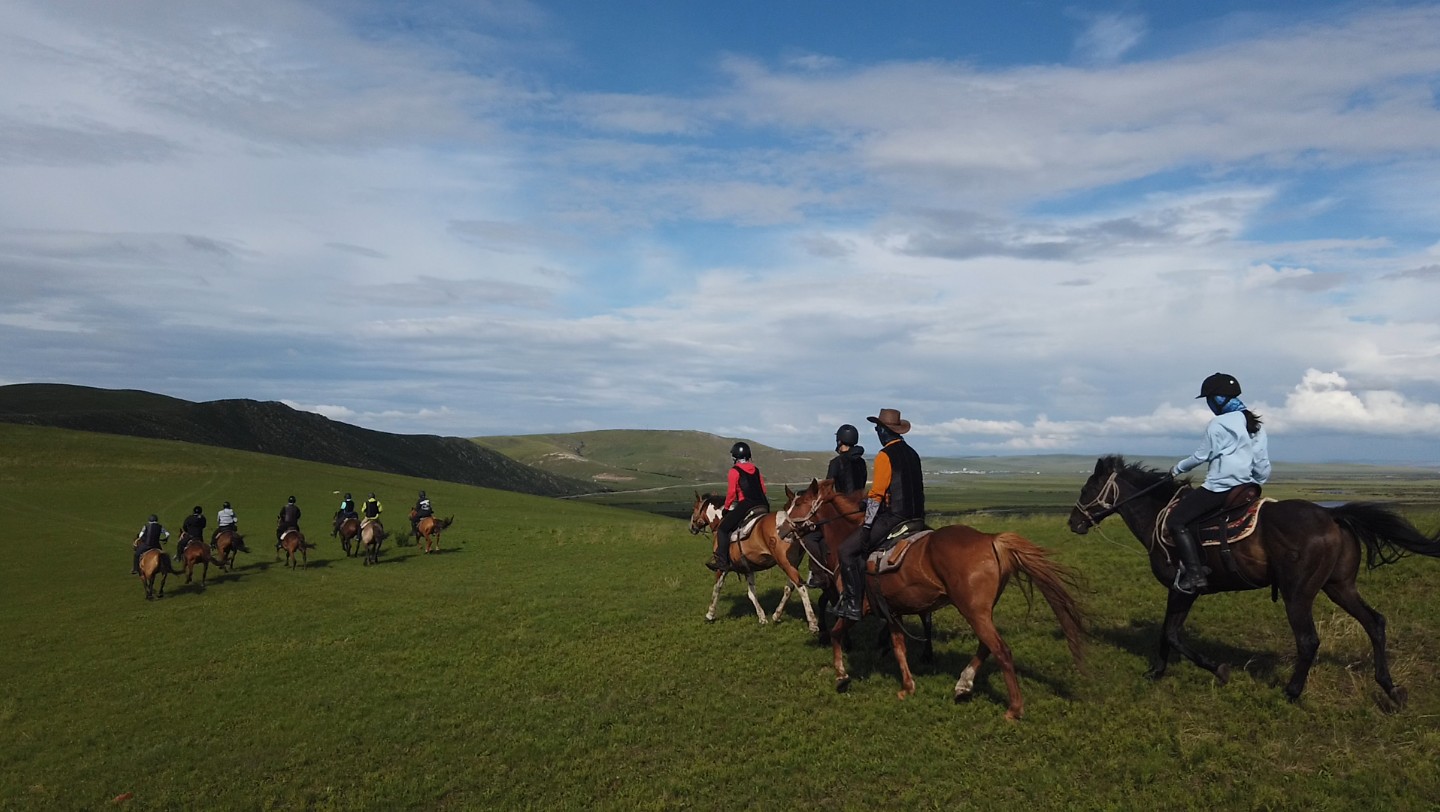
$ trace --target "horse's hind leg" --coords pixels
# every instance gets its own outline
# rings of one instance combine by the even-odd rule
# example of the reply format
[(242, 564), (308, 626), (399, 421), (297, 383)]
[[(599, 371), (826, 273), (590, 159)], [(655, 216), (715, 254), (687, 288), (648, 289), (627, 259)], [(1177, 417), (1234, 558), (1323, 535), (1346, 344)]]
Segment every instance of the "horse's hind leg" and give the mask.
[(955, 686), (954, 695), (955, 702), (959, 703), (969, 699), (972, 695), (975, 679), (979, 669), (990, 654), (990, 648), (982, 642), (977, 645), (976, 653), (961, 675)]
[(725, 576), (725, 572), (721, 571), (716, 573), (714, 585), (712, 592), (712, 601), (705, 616), (706, 622), (714, 622), (716, 615), (716, 609), (719, 597)]
[(1386, 621), (1384, 616), (1366, 603), (1360, 595), (1355, 584), (1352, 580), (1348, 583), (1338, 583), (1327, 585), (1324, 589), (1330, 599), (1358, 621), (1365, 630), (1372, 643), (1375, 666), (1375, 679), (1385, 693), (1398, 707), (1403, 708), (1409, 696), (1405, 688), (1394, 685), (1389, 671), (1386, 647)]
[(922, 662), (928, 663), (932, 663), (934, 659), (933, 642), (933, 612), (925, 612), (920, 615), (924, 631), (925, 642), (922, 654)]
[(907, 647), (903, 630), (898, 619), (888, 625), (894, 654), (900, 669), (902, 682), (902, 690), (896, 695), (902, 700), (914, 694), (915, 685), (911, 671), (908, 664)]
[(981, 643), (992, 652), (1002, 668), (1009, 698), (1009, 704), (1005, 717), (1009, 721), (1016, 721), (1023, 715), (1024, 703), (1020, 690), (1011, 652), (993, 625), (993, 618), (987, 608), (982, 617), (966, 617)]
[(1199, 667), (1212, 673), (1221, 685), (1227, 684), (1230, 677), (1230, 665), (1210, 659), (1191, 648), (1183, 641), (1182, 632), (1189, 612), (1199, 596), (1180, 592), (1172, 589), (1169, 593), (1159, 648), (1160, 661), (1150, 670), (1150, 677), (1157, 680), (1164, 675), (1172, 648)]
[(766, 625), (768, 621), (759, 601), (754, 589), (755, 579), (754, 571), (746, 574), (747, 593), (757, 614), (758, 622), (762, 625)]

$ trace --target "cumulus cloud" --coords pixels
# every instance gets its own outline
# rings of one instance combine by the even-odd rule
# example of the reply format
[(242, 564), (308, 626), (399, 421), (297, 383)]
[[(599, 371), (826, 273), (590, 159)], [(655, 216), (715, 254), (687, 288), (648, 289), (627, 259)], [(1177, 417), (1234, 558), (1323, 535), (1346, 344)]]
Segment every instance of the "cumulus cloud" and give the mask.
[(1301, 382), (1287, 395), (1284, 406), (1271, 412), (1271, 421), (1276, 432), (1313, 430), (1349, 433), (1405, 435), (1440, 435), (1440, 404), (1416, 402), (1393, 390), (1352, 391), (1346, 378), (1335, 372), (1323, 372), (1313, 368), (1307, 370)]

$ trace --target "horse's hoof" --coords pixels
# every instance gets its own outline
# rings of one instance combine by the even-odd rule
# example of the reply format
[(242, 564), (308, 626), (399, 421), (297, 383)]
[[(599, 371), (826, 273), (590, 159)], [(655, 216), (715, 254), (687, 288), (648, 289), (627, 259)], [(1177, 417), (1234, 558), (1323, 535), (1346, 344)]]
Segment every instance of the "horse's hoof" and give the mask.
[(816, 625), (810, 625), (808, 628), (809, 633), (813, 635), (819, 635), (819, 627)]
[(1284, 691), (1286, 699), (1292, 704), (1298, 704), (1303, 690), (1292, 690), (1288, 685)]
[(1160, 681), (1165, 675), (1166, 670), (1163, 668), (1154, 667), (1145, 672), (1145, 677), (1151, 681)]
[(1396, 710), (1403, 710), (1406, 706), (1408, 702), (1408, 692), (1406, 688), (1400, 686), (1396, 686), (1387, 694), (1396, 707)]
[(716, 618), (712, 616), (706, 616), (704, 621), (708, 624), (711, 624), (715, 622)]
[(1013, 723), (1017, 723), (1021, 715), (1012, 711), (1007, 711), (1004, 717), (1007, 722)]
[(769, 621), (763, 617), (759, 617), (758, 621), (760, 625), (768, 625)]
[(961, 692), (957, 691), (954, 695), (954, 704), (962, 704), (971, 700), (973, 696), (973, 691), (969, 691)]
[(851, 678), (847, 676), (845, 677), (837, 678), (836, 685), (836, 689), (837, 693), (846, 693), (850, 684)]
[(913, 691), (902, 690), (897, 692), (897, 698), (903, 701), (910, 697), (912, 695)]
[(1230, 666), (1226, 663), (1222, 663), (1217, 668), (1215, 672), (1216, 683), (1221, 686), (1227, 685), (1230, 680), (1231, 672)]

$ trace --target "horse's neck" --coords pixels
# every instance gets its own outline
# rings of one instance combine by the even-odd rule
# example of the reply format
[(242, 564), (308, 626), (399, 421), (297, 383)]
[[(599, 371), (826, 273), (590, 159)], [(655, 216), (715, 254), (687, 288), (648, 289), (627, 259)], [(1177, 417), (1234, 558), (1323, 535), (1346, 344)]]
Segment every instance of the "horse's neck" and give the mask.
[(822, 526), (827, 544), (828, 557), (838, 560), (836, 553), (839, 543), (844, 541), (861, 523), (857, 513), (859, 508), (837, 493), (835, 496), (826, 501), (825, 505), (816, 515), (816, 519), (825, 522)]
[[(1133, 535), (1148, 549), (1153, 547), (1158, 549), (1158, 545), (1153, 545), (1149, 542), (1154, 533), (1160, 512), (1173, 496), (1173, 491), (1155, 491), (1140, 498), (1135, 499), (1120, 506), (1117, 512)], [(1133, 492), (1141, 488), (1125, 483)], [(1122, 492), (1121, 499), (1126, 497)]]

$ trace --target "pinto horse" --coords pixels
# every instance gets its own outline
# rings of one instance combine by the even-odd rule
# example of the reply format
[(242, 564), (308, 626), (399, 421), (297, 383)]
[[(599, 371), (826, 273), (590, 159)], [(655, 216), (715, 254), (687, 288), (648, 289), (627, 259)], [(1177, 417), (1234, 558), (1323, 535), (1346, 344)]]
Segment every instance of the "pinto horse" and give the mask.
[[(782, 597), (771, 619), (778, 624), (793, 590), (800, 593), (810, 633), (818, 633), (819, 627), (807, 590), (803, 585), (798, 568), (804, 554), (803, 546), (798, 543), (791, 527), (783, 511), (767, 514), (757, 521), (748, 538), (741, 542), (730, 544), (731, 569), (716, 572), (711, 603), (705, 617), (707, 622), (714, 622), (719, 596), (727, 572), (745, 576), (749, 596), (761, 625), (769, 623), (754, 591), (755, 573), (778, 565), (788, 578)], [(702, 495), (696, 492), (690, 525), (692, 536), (708, 531), (714, 534), (723, 518), (723, 498), (713, 494)], [(713, 539), (712, 551), (718, 549), (718, 539)]]
[[(423, 518), (418, 522), (417, 531), (425, 541), (425, 553), (439, 550), (440, 533), (453, 524), (454, 516), (446, 519), (436, 519), (432, 517)], [(433, 538), (433, 550), (432, 547), (432, 536)]]
[(240, 552), (250, 552), (244, 543), (244, 537), (237, 533), (229, 531), (217, 533), (215, 540), (215, 546), (219, 560), (228, 568), (233, 568), (236, 556)]
[[(1405, 519), (1375, 503), (1354, 502), (1328, 509), (1302, 499), (1267, 503), (1260, 512), (1253, 536), (1232, 546), (1236, 572), (1224, 567), (1218, 554), (1202, 546), (1201, 552), (1211, 569), (1207, 594), (1270, 587), (1273, 599), (1283, 598), (1297, 649), (1297, 659), (1285, 693), (1292, 702), (1300, 698), (1320, 644), (1313, 618), (1313, 603), (1320, 590), (1361, 624), (1373, 644), (1375, 679), (1391, 702), (1402, 708), (1408, 697), (1404, 688), (1393, 684), (1386, 655), (1385, 618), (1362, 599), (1355, 584), (1363, 552), (1370, 569), (1414, 553), (1440, 558), (1440, 533), (1429, 539)], [(1159, 537), (1160, 514), (1191, 485), (1113, 455), (1099, 458), (1067, 521), (1072, 532), (1083, 535), (1110, 515), (1118, 513), (1131, 532), (1147, 546), (1152, 573), (1169, 591), (1157, 662), (1150, 673), (1156, 680), (1164, 675), (1172, 648), (1225, 684), (1230, 676), (1230, 665), (1209, 659), (1185, 644), (1181, 634), (1187, 615), (1199, 596), (1173, 589), (1178, 563)]]
[[(308, 568), (308, 549), (315, 548), (314, 544), (307, 543), (303, 533), (295, 529), (289, 529), (281, 536), (281, 547), (285, 553), (285, 560), (293, 571), (297, 561), (302, 561), (301, 568)], [(280, 553), (277, 549), (276, 560), (280, 559)]]
[[(979, 640), (978, 650), (955, 686), (954, 697), (957, 703), (971, 697), (977, 670), (992, 652), (1001, 665), (1010, 701), (1004, 718), (1013, 722), (1023, 714), (1024, 706), (1010, 650), (994, 626), (992, 610), (1011, 578), (1028, 578), (1040, 591), (1056, 615), (1077, 667), (1083, 668), (1083, 617), (1079, 606), (1065, 587), (1077, 578), (1073, 570), (1050, 560), (1048, 550), (1014, 533), (987, 534), (963, 525), (950, 525), (912, 543), (898, 570), (869, 579), (863, 611), (880, 613), (873, 599), (877, 587), (890, 610), (886, 619), (902, 679), (901, 700), (913, 695), (915, 686), (906, 655), (905, 632), (899, 621), (900, 615), (930, 612), (952, 603), (970, 625)], [(852, 496), (835, 493), (828, 480), (799, 493), (786, 511), (802, 533), (822, 522), (846, 525), (851, 532), (862, 523), (863, 508)], [(841, 617), (831, 633), (837, 692), (846, 692), (851, 679), (845, 668), (842, 638), (854, 622)]]
[[(141, 555), (139, 566), (140, 578), (145, 591), (146, 600), (164, 597), (165, 584), (169, 574), (180, 574), (174, 568), (168, 555), (162, 549), (152, 548)], [(161, 581), (157, 596), (154, 588), (154, 579), (159, 574)]]

